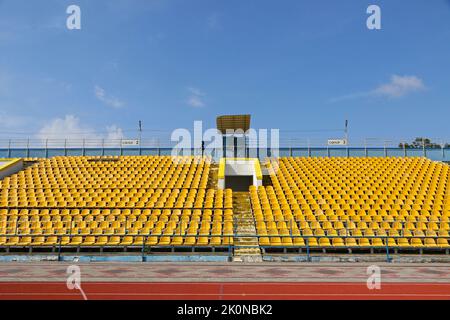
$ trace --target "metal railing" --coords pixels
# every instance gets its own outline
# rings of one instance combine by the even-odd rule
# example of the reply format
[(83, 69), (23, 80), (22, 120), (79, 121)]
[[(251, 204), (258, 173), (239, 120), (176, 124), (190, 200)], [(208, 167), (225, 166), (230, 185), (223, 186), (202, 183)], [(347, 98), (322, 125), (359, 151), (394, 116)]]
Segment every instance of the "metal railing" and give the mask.
[[(431, 160), (438, 161), (450, 161), (450, 148), (434, 149), (410, 149), (406, 148), (354, 147), (290, 147), (288, 148), (278, 148), (276, 152), (270, 149), (264, 150), (258, 149), (252, 150), (248, 148), (240, 155), (243, 156), (255, 155), (255, 157), (262, 159), (275, 154), (281, 157), (389, 157), (425, 157)], [(16, 148), (0, 148), (0, 158), (48, 158), (58, 156), (165, 156), (172, 155), (173, 148), (151, 148), (141, 147), (133, 148), (130, 147), (126, 148), (26, 148), (22, 149)], [(192, 149), (180, 149), (173, 154), (179, 155), (211, 155), (213, 160), (218, 161), (222, 156), (231, 157), (237, 156), (233, 151), (225, 152), (216, 149), (211, 150)]]
[[(105, 139), (61, 138), (4, 138), (0, 137), (0, 149), (22, 149), (35, 148), (39, 149), (90, 148), (132, 148), (136, 147), (147, 148), (173, 148), (180, 142), (171, 140), (171, 133), (167, 132), (164, 134), (151, 137), (145, 137), (140, 139)], [(326, 147), (329, 141), (328, 138), (314, 137), (303, 137), (298, 135), (294, 135), (281, 131), (279, 136), (271, 144), (272, 140), (261, 141), (249, 138), (242, 139), (242, 145), (249, 148), (255, 148), (264, 143), (269, 147), (272, 145), (284, 148), (289, 148), (293, 147), (306, 148)], [(379, 148), (397, 148), (401, 145), (408, 149), (406, 145), (411, 146), (410, 139), (400, 138), (389, 139), (381, 138), (360, 138), (347, 141), (347, 146), (351, 148), (355, 147), (366, 148), (376, 147)], [(430, 139), (432, 142), (432, 146), (439, 149), (449, 147), (450, 139), (438, 138), (433, 138), (422, 141), (415, 141), (415, 147), (422, 149), (431, 144)], [(227, 148), (233, 148), (233, 145), (227, 145)], [(208, 145), (210, 141), (204, 142)]]
[(365, 139), (354, 141), (346, 146), (329, 146), (326, 139), (306, 139), (285, 137), (280, 139), (275, 147), (258, 147), (256, 142), (248, 142), (237, 149), (231, 146), (216, 148), (177, 148), (176, 143), (166, 139), (153, 138), (140, 140), (137, 145), (129, 145), (124, 143), (127, 139), (0, 139), (0, 158), (12, 158), (16, 157), (23, 158), (46, 158), (56, 156), (95, 156), (146, 155), (170, 155), (174, 154), (193, 155), (209, 154), (216, 160), (222, 156), (232, 157), (237, 156), (243, 157), (248, 156), (263, 158), (274, 155), (285, 156), (320, 157), (425, 157), (438, 161), (450, 161), (450, 149), (443, 139), (434, 139), (441, 142), (432, 147), (420, 146), (413, 148), (406, 147), (405, 140)]
[[(121, 234), (109, 235), (101, 234), (81, 235), (77, 234), (67, 235), (50, 234), (46, 235), (26, 234), (15, 235), (8, 234), (4, 235), (0, 234), (0, 248), (5, 248), (8, 253), (10, 248), (27, 248), (31, 252), (33, 248), (57, 248), (58, 259), (59, 261), (64, 248), (98, 248), (102, 249), (135, 248), (140, 250), (144, 262), (145, 254), (148, 250), (159, 248), (187, 248), (191, 249), (200, 248), (226, 248), (230, 259), (236, 248), (258, 248), (263, 249), (263, 255), (266, 249), (293, 249), (306, 250), (307, 261), (311, 261), (311, 250), (319, 249), (324, 250), (343, 250), (359, 249), (380, 250), (385, 253), (387, 262), (392, 262), (390, 255), (392, 250), (417, 250), (421, 253), (425, 250), (445, 251), (447, 255), (450, 249), (449, 236), (339, 236), (312, 236), (290, 235), (251, 235), (233, 234), (211, 235), (166, 235), (160, 234)], [(108, 244), (109, 238), (105, 243), (95, 242), (83, 245), (83, 241), (72, 241), (76, 237), (94, 237), (96, 241), (99, 236), (105, 238), (113, 237), (119, 238), (119, 242), (115, 244)], [(212, 245), (208, 243), (204, 245), (196, 244), (182, 244), (188, 239), (197, 241), (201, 238), (215, 238), (226, 239), (225, 244)], [(239, 238), (256, 238), (259, 245), (237, 245), (233, 242)], [(261, 238), (269, 239), (277, 237), (281, 245), (261, 245)], [(408, 239), (408, 245), (398, 244), (397, 239)], [(177, 245), (171, 244), (175, 237), (183, 241)], [(162, 238), (169, 239), (168, 244), (160, 245)], [(333, 239), (342, 239), (342, 244), (334, 244)], [(420, 239), (420, 245), (413, 244), (412, 239)], [(439, 244), (439, 239), (446, 239), (446, 245)], [(124, 236), (133, 239), (124, 244)], [(282, 243), (285, 238), (291, 240), (290, 244)], [(327, 244), (321, 244), (321, 239), (328, 239)], [(362, 239), (366, 240), (369, 244), (360, 245)], [(303, 244), (298, 245), (296, 239), (302, 239)], [(353, 240), (353, 244), (348, 244), (347, 238)], [(432, 239), (434, 243), (427, 243), (426, 239)], [(50, 237), (58, 240), (46, 241)], [(374, 243), (377, 238), (380, 243)], [(35, 238), (40, 238), (38, 243)], [(316, 243), (311, 243), (313, 238)], [(8, 240), (13, 237), (14, 241)]]

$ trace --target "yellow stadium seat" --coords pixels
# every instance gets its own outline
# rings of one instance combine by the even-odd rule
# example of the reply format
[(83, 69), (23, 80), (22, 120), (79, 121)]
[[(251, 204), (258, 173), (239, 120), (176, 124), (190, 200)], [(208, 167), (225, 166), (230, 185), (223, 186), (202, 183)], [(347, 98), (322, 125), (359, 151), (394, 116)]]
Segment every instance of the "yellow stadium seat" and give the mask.
[(196, 242), (196, 238), (192, 236), (189, 236), (185, 238), (184, 244), (190, 246), (194, 245)]
[(131, 236), (125, 236), (122, 238), (122, 242), (121, 240), (120, 245), (125, 246), (129, 246), (133, 244), (133, 237)]
[(332, 241), (332, 246), (335, 247), (344, 247), (345, 245), (344, 240), (341, 238), (333, 238)]
[(360, 238), (359, 241), (359, 246), (362, 247), (367, 247), (371, 246), (370, 241), (369, 243), (369, 239), (365, 238)]
[(45, 245), (46, 246), (53, 246), (57, 244), (58, 242), (58, 238), (55, 236), (49, 236), (45, 238), (44, 246)]
[(411, 246), (414, 247), (422, 247), (423, 245), (422, 240), (419, 238), (411, 238), (410, 243)]
[(437, 246), (436, 241), (432, 238), (428, 238), (424, 239), (424, 246), (427, 247), (435, 247)]
[(120, 236), (112, 236), (110, 237), (109, 237), (108, 241), (108, 245), (113, 246), (117, 246), (121, 243), (121, 239)]
[(108, 244), (108, 237), (106, 236), (97, 236), (96, 239), (95, 245), (100, 246), (104, 246)]
[(69, 243), (68, 244), (68, 245), (73, 246), (77, 246), (81, 245), (81, 244), (83, 240), (81, 236), (75, 236), (73, 237), (72, 237)]
[(324, 247), (331, 247), (331, 244), (329, 238), (319, 238), (319, 246)]
[(144, 237), (142, 236), (135, 236), (133, 242), (133, 246), (142, 246), (144, 243)]
[(59, 242), (62, 246), (66, 246), (69, 245), (69, 244), (71, 240), (70, 236), (62, 236), (59, 238)]
[(353, 238), (346, 238), (345, 241), (345, 245), (349, 247), (357, 247), (358, 245), (355, 239)]
[(210, 245), (215, 246), (220, 246), (221, 244), (221, 238), (219, 237), (212, 237), (210, 243)]
[(437, 241), (437, 246), (441, 247), (442, 248), (449, 248), (449, 244), (447, 239), (442, 238), (438, 238)]
[(91, 246), (95, 244), (96, 240), (95, 236), (89, 235), (91, 236), (88, 236), (84, 237), (82, 244), (84, 246)]
[(409, 242), (407, 238), (400, 238), (396, 241), (398, 242), (398, 246), (401, 247), (409, 247)]

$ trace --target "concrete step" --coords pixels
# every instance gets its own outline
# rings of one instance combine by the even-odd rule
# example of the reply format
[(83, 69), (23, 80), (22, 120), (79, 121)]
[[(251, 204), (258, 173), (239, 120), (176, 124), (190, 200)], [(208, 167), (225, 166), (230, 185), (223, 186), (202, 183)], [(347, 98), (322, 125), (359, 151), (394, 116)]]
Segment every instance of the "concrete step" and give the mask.
[(217, 188), (218, 178), (218, 164), (211, 164), (208, 178), (207, 187), (208, 188), (216, 189)]
[(234, 256), (232, 260), (234, 262), (254, 263), (258, 263), (263, 261), (261, 255), (244, 255), (240, 256)]
[(245, 237), (237, 237), (234, 239), (235, 247), (233, 261), (252, 262), (262, 261), (261, 251), (258, 244), (258, 240), (256, 236), (256, 230), (254, 218), (251, 209), (251, 204), (248, 192), (234, 192), (233, 197), (234, 217), (236, 226), (235, 227), (235, 232), (240, 235)]
[(240, 237), (236, 238), (237, 241), (242, 242), (257, 242), (257, 237)]
[(259, 248), (245, 247), (243, 248), (236, 248), (235, 250), (237, 254), (250, 253), (255, 254), (255, 253), (259, 254)]

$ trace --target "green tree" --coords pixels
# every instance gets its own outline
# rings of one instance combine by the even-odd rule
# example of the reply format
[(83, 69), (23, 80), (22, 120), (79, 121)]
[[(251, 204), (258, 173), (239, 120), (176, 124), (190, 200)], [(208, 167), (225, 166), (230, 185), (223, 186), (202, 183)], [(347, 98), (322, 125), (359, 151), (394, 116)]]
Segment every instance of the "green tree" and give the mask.
[[(436, 143), (434, 143), (428, 138), (421, 137), (417, 137), (412, 143), (400, 143), (399, 146), (401, 148), (423, 148), (425, 145), (425, 148), (441, 148), (441, 145)], [(449, 145), (447, 142), (444, 147), (448, 147)]]

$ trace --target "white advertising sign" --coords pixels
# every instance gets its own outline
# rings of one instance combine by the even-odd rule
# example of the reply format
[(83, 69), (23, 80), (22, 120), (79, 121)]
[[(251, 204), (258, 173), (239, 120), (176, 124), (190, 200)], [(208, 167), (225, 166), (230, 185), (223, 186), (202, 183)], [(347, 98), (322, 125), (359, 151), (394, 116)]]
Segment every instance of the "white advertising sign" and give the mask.
[(129, 139), (125, 139), (127, 140), (122, 140), (122, 146), (138, 146), (140, 144), (139, 141), (140, 140)]
[(345, 139), (329, 139), (328, 141), (328, 145), (347, 145), (347, 140)]

